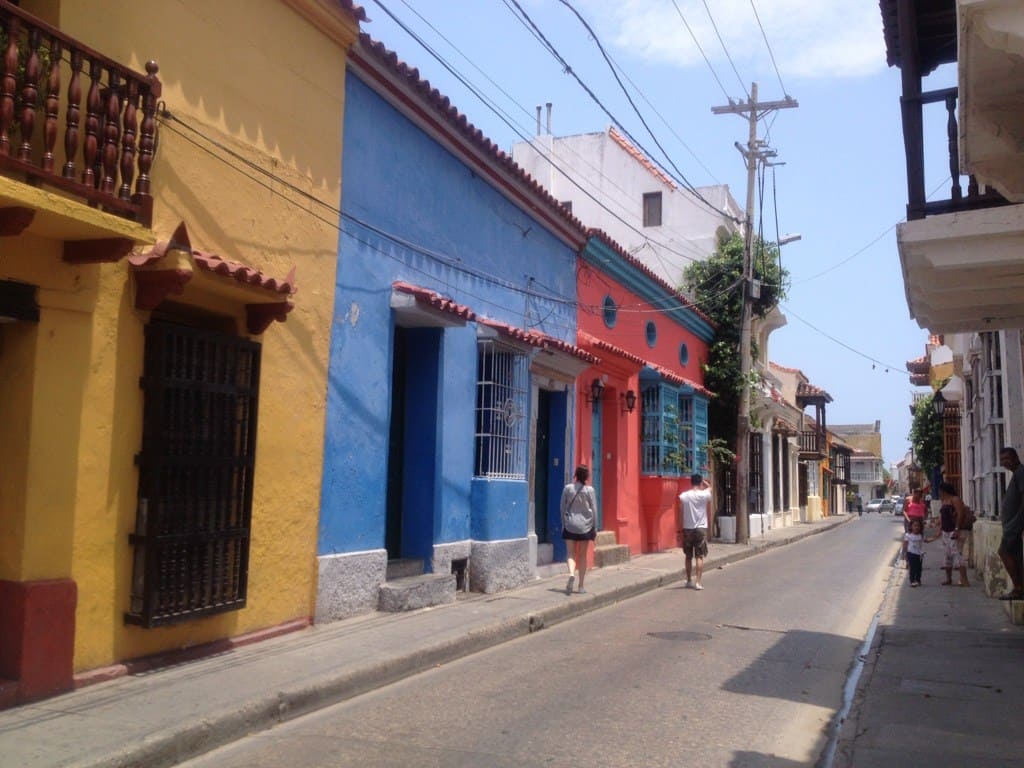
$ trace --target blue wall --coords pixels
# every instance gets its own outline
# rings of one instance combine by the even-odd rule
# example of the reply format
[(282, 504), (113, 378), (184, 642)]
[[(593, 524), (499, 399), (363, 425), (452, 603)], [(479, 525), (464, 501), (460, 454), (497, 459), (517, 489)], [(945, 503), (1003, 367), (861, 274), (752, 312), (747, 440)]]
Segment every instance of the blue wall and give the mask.
[[(566, 341), (575, 342), (575, 253), (390, 106), (351, 73), (346, 82), (342, 218), (335, 308), (332, 324), (324, 472), (318, 550), (320, 554), (362, 551), (384, 547), (387, 447), (389, 430), (393, 340), (390, 301), (392, 281), (401, 280), (434, 290), (472, 308), (478, 315), (537, 330)], [(427, 548), (426, 535), (440, 542), (470, 538), (476, 362), (475, 325), (444, 330), (432, 365), (421, 357), (408, 375), (412, 382), (427, 374), (436, 381), (436, 391), (429, 394), (439, 406), (432, 426), (426, 412), (417, 412), (417, 431), (433, 429), (434, 452), (433, 480), (423, 487), (435, 507), (428, 526), (416, 519), (417, 547)], [(522, 480), (520, 490), (500, 496), (522, 521), (474, 519), (472, 525), (486, 539), (525, 535), (527, 486)], [(406, 472), (425, 472), (421, 458), (406, 455)]]

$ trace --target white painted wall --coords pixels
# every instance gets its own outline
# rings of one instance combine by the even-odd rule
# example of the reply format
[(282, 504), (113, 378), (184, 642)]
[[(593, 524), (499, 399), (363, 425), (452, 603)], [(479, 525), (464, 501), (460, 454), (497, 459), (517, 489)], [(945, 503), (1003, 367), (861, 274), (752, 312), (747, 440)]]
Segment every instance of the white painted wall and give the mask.
[[(742, 219), (742, 211), (725, 184), (697, 189), (717, 210), (712, 210), (689, 192), (661, 178), (613, 139), (607, 131), (562, 137), (541, 135), (528, 142), (515, 143), (512, 148), (513, 160), (562, 202), (571, 201), (573, 214), (587, 226), (602, 230), (672, 286), (680, 286), (683, 268), (694, 260), (704, 259), (716, 250), (719, 236), (737, 231), (739, 226), (729, 218)], [(643, 227), (643, 194), (661, 191), (662, 195), (662, 226)]]

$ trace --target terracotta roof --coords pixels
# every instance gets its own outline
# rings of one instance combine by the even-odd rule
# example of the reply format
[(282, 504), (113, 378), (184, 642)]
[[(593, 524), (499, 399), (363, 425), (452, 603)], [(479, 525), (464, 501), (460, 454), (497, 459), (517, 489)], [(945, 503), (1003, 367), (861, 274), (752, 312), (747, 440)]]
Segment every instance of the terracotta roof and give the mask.
[(477, 323), (493, 328), (509, 338), (543, 349), (552, 349), (566, 353), (592, 364), (600, 363), (600, 358), (585, 350), (546, 334), (532, 330), (528, 331), (496, 320), (480, 318)]
[(797, 388), (797, 397), (812, 398), (824, 398), (826, 402), (832, 402), (831, 396), (824, 390), (808, 383), (800, 382)]
[(419, 302), (439, 311), (449, 313), (468, 321), (476, 320), (476, 314), (469, 307), (457, 303), (432, 290), (400, 281), (392, 282), (393, 289), (413, 296)]
[(339, 4), (341, 8), (347, 12), (359, 21), (369, 21), (367, 16), (363, 7), (355, 4), (352, 0), (334, 0)]
[(771, 367), (781, 371), (789, 373), (797, 374), (806, 379), (806, 375), (799, 369), (784, 366), (773, 361), (769, 361), (770, 368)]
[(259, 270), (237, 262), (227, 260), (215, 254), (192, 249), (186, 227), (182, 221), (169, 240), (157, 243), (151, 250), (141, 253), (133, 253), (128, 260), (132, 267), (139, 268), (152, 264), (164, 257), (169, 250), (179, 250), (188, 253), (197, 267), (214, 274), (232, 279), (240, 283), (286, 296), (296, 293), (295, 271), (294, 266), (285, 279), (274, 278)]
[(677, 186), (670, 177), (645, 154), (624, 137), (616, 128), (610, 126), (608, 130), (609, 136), (621, 147), (644, 167), (661, 182), (673, 189), (677, 189)]
[(930, 384), (929, 373), (911, 373), (909, 378), (912, 385), (917, 386), (924, 386)]
[(693, 381), (679, 375), (659, 365), (648, 363), (647, 366), (660, 374), (665, 379), (677, 385), (683, 385), (688, 386), (701, 393), (709, 397), (715, 397), (715, 394), (703, 386)]
[(503, 151), (470, 122), (468, 118), (453, 105), (450, 100), (419, 75), (419, 71), (400, 60), (397, 55), (365, 33), (361, 33), (357, 44), (349, 55), (358, 60), (360, 51), (409, 85), (439, 117), (472, 145), (482, 152), (489, 161), (505, 171), (522, 184), (545, 205), (545, 213), (564, 222), (580, 239), (580, 246), (587, 234), (581, 222), (575, 217), (541, 185), (512, 160), (511, 156)]
[(585, 332), (580, 331), (578, 335), (579, 340), (584, 343), (614, 354), (638, 365), (643, 366), (649, 364), (641, 357)]
[(587, 236), (599, 239), (620, 256), (624, 260), (647, 277), (657, 283), (684, 307), (691, 311), (713, 327), (717, 327), (716, 323), (707, 315), (693, 304), (691, 300), (658, 275), (645, 264), (627, 251), (602, 230), (595, 228), (587, 229)]
[(799, 430), (794, 425), (790, 424), (787, 420), (776, 417), (772, 431), (781, 434), (792, 436), (799, 434)]

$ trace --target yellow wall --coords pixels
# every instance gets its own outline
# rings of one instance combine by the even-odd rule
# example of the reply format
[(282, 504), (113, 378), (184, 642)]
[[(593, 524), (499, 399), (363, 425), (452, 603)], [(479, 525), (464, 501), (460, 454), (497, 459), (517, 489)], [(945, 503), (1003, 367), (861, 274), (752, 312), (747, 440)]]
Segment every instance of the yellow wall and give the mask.
[[(296, 265), (299, 290), (286, 323), (273, 323), (261, 337), (263, 352), (247, 608), (160, 630), (124, 626), (123, 619), (128, 602), (137, 479), (133, 458), (141, 447), (142, 397), (139, 385), (146, 313), (135, 309), (132, 280), (126, 263), (73, 267), (51, 257), (52, 274), (78, 280), (92, 300), (85, 311), (44, 310), (37, 332), (35, 384), (21, 385), (20, 398), (46, 399), (47, 409), (33, 408), (29, 462), (57, 460), (61, 482), (45, 489), (30, 481), (30, 525), (65, 531), (50, 555), (28, 545), (23, 563), (13, 554), (35, 534), (22, 522), (0, 538), (0, 577), (71, 576), (78, 585), (75, 669), (79, 671), (125, 659), (235, 635), (312, 614), (316, 584), (316, 548), (330, 324), (333, 307), (340, 184), (345, 51), (279, 0), (152, 0), (108, 2), (98, 14), (93, 4), (71, 0), (47, 3), (22, 3), (94, 49), (141, 72), (147, 59), (158, 60), (166, 108), (200, 134), (176, 124), (161, 126), (153, 170), (154, 235), (166, 240), (181, 220), (187, 225), (193, 247), (253, 266), (281, 279)], [(254, 173), (207, 141), (214, 140), (326, 204), (317, 205)], [(17, 484), (0, 478), (0, 493), (17, 495)], [(5, 355), (21, 354), (4, 330)], [(224, 302), (217, 308), (239, 316), (238, 306)], [(211, 301), (190, 288), (185, 299)], [(0, 377), (0, 396), (13, 386)], [(183, 135), (211, 150), (212, 155), (186, 140)]]
[(856, 449), (871, 452), (874, 456), (882, 458), (882, 446), (881, 433), (877, 432), (863, 434), (843, 434), (842, 437), (843, 442)]

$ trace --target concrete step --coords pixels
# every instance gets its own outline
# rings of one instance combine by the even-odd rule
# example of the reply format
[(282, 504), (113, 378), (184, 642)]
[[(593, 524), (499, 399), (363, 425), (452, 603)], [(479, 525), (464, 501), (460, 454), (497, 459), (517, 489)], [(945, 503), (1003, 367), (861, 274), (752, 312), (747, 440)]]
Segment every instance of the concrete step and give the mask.
[(616, 535), (613, 531), (599, 531), (597, 535), (594, 552), (594, 566), (598, 568), (624, 563), (630, 561), (630, 553), (628, 545), (618, 545)]
[(456, 601), (456, 575), (443, 574), (424, 574), (409, 576), (388, 581), (379, 588), (378, 599), (378, 610), (385, 612), (398, 612), (409, 611), (431, 606), (452, 603)]
[(630, 550), (628, 545), (616, 545), (608, 546), (596, 547), (594, 553), (594, 565), (598, 568), (610, 566), (629, 562), (630, 558)]
[(424, 563), (423, 559), (405, 558), (389, 559), (387, 563), (386, 578), (389, 581), (406, 577), (422, 575), (424, 572)]

